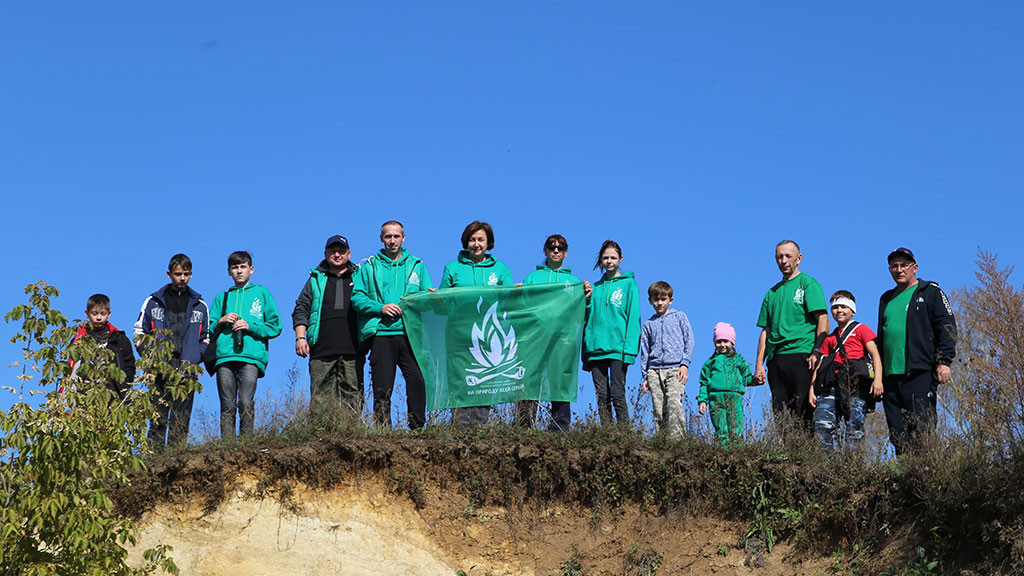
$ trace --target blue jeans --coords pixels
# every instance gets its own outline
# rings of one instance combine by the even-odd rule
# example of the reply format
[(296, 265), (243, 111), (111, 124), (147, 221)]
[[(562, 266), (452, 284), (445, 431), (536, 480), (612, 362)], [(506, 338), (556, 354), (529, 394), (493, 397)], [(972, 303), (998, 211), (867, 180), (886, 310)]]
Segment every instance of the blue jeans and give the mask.
[[(817, 405), (814, 410), (813, 417), (815, 434), (826, 450), (833, 451), (837, 450), (844, 440), (840, 422), (841, 418), (837, 412), (837, 400), (834, 389), (828, 391), (823, 395), (817, 397)], [(850, 410), (850, 420), (846, 423), (845, 432), (845, 445), (850, 446), (856, 446), (862, 441), (865, 435), (864, 431), (865, 409), (866, 401), (856, 395), (852, 396)]]
[(254, 397), (260, 370), (256, 365), (240, 362), (226, 362), (217, 366), (216, 376), (221, 408), (221, 439), (226, 440), (235, 437), (235, 425), (236, 407), (239, 417), (239, 431), (241, 436), (252, 436), (254, 429)]

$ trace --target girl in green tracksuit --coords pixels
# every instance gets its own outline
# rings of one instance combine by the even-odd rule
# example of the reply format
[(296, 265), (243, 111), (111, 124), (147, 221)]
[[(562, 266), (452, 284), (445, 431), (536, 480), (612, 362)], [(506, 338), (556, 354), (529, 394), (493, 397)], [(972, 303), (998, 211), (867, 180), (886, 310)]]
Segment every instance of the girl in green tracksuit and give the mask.
[(711, 358), (706, 361), (701, 371), (699, 392), (697, 398), (699, 415), (709, 412), (715, 432), (716, 442), (726, 448), (736, 445), (742, 438), (744, 429), (742, 399), (746, 387), (756, 383), (746, 360), (735, 349), (736, 332), (730, 324), (720, 322), (714, 328), (713, 337), (716, 351)]
[(583, 352), (584, 369), (591, 373), (595, 386), (600, 420), (603, 425), (612, 424), (612, 408), (617, 423), (628, 426), (629, 418), (625, 387), (627, 367), (634, 363), (639, 352), (641, 329), (640, 302), (637, 283), (632, 272), (622, 272), (619, 268), (622, 261), (622, 252), (619, 244), (612, 240), (606, 240), (602, 245), (595, 268), (601, 268), (604, 272), (601, 279), (594, 284), (588, 303)]
[[(514, 284), (509, 267), (487, 253), (494, 248), (494, 235), (492, 227), (486, 222), (474, 221), (465, 228), (461, 238), (463, 248), (456, 259), (445, 266), (439, 288), (443, 289), (464, 286), (510, 286)], [(476, 406), (453, 409), (453, 422), (459, 426), (485, 425), (489, 418), (490, 406)]]

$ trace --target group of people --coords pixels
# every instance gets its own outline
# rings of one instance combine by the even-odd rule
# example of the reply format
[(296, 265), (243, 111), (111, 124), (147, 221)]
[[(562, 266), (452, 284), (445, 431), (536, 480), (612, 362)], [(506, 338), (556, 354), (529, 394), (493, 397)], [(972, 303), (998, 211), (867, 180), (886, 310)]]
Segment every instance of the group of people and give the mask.
[[(783, 278), (765, 294), (757, 324), (761, 328), (754, 370), (736, 350), (736, 330), (723, 322), (714, 327), (715, 354), (701, 368), (698, 413), (709, 413), (718, 442), (732, 446), (743, 434), (742, 397), (747, 387), (769, 383), (775, 416), (788, 415), (816, 433), (826, 447), (836, 447), (844, 419), (849, 442), (863, 437), (864, 414), (880, 397), (897, 454), (936, 423), (936, 386), (949, 380), (955, 351), (955, 320), (949, 301), (936, 283), (916, 279), (917, 263), (912, 251), (901, 247), (887, 256), (895, 287), (881, 296), (877, 332), (854, 320), (855, 296), (843, 289), (833, 294), (827, 307), (821, 284), (798, 268), (803, 258), (797, 243), (787, 239), (776, 246), (775, 258)], [(332, 234), (325, 243), (323, 260), (310, 271), (291, 312), (296, 354), (309, 360), (311, 418), (362, 413), (364, 361), (369, 353), (374, 422), (377, 427), (391, 428), (391, 396), (399, 369), (406, 383), (408, 426), (415, 431), (426, 424), (426, 387), (403, 324), (403, 296), (435, 289), (424, 263), (406, 249), (404, 225), (392, 220), (381, 225), (382, 248), (359, 266), (352, 262), (348, 238)], [(593, 285), (574, 276), (565, 263), (569, 243), (557, 233), (543, 242), (544, 260), (518, 284), (581, 283), (587, 300), (582, 355), (584, 370), (592, 374), (601, 424), (630, 422), (625, 387), (627, 370), (639, 359), (644, 391), (650, 391), (656, 428), (676, 437), (684, 433), (683, 393), (694, 351), (694, 335), (686, 314), (672, 308), (673, 288), (665, 281), (654, 282), (647, 291), (655, 315), (641, 323), (639, 290), (632, 272), (622, 271), (623, 250), (613, 239), (602, 243), (595, 265), (603, 274)], [(256, 385), (268, 365), (269, 341), (282, 333), (281, 319), (270, 291), (250, 280), (254, 271), (252, 255), (242, 251), (230, 253), (227, 264), (233, 285), (206, 304), (191, 286), (192, 262), (185, 254), (174, 254), (167, 267), (168, 282), (144, 300), (133, 334), (155, 334), (172, 342), (172, 366), (207, 364), (215, 376), (220, 400), (222, 438), (253, 434)], [(461, 234), (462, 251), (445, 267), (437, 290), (463, 286), (515, 286), (509, 267), (491, 255), (495, 235), (489, 223), (474, 220)], [(90, 337), (113, 350), (126, 379), (114, 391), (125, 396), (135, 376), (134, 357), (128, 338), (109, 323), (110, 300), (99, 293), (87, 301), (87, 320), (76, 337)], [(194, 394), (174, 399), (159, 374), (151, 388), (158, 407), (147, 437), (155, 449), (187, 440)], [(454, 408), (453, 423), (465, 426), (487, 423), (490, 406)], [(550, 430), (563, 431), (572, 423), (569, 402), (552, 402)], [(523, 400), (516, 405), (516, 422), (529, 428), (536, 424), (537, 400)], [(839, 326), (829, 335), (828, 309)]]

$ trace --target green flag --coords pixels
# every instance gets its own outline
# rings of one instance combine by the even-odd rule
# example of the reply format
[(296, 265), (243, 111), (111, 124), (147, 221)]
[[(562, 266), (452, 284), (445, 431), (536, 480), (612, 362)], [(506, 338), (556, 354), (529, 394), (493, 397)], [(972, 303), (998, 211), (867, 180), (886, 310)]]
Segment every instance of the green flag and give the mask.
[(522, 400), (575, 401), (585, 310), (582, 282), (566, 282), (519, 287), (464, 287), (418, 293), (402, 298), (403, 319), (410, 343), (425, 378), (428, 410), (498, 404)]

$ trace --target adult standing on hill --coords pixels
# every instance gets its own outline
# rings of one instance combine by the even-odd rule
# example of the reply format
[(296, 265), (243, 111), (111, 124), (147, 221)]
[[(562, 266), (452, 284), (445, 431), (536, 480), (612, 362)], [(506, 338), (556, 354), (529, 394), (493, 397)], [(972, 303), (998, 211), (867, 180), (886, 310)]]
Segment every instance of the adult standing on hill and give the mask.
[(815, 279), (799, 270), (802, 257), (799, 246), (794, 240), (783, 240), (776, 245), (775, 258), (783, 279), (769, 290), (763, 300), (757, 325), (762, 328), (759, 339), (756, 359), (755, 379), (763, 385), (767, 377), (771, 392), (773, 413), (777, 416), (788, 413), (810, 427), (813, 415), (808, 399), (812, 373), (819, 355), (811, 353), (819, 348), (829, 329), (829, 320), (826, 313), (827, 305), (822, 287)]
[(348, 239), (340, 235), (333, 235), (326, 241), (323, 261), (311, 271), (295, 304), (292, 317), (296, 339), (295, 350), (300, 357), (309, 357), (310, 389), (310, 413), (314, 418), (342, 410), (357, 418), (361, 415), (363, 398), (361, 373), (364, 368), (357, 335), (357, 316), (352, 307), (352, 294), (355, 275), (359, 268), (350, 262), (351, 255)]
[(431, 279), (421, 260), (408, 252), (403, 246), (405, 238), (404, 227), (400, 222), (392, 220), (382, 224), (380, 238), (384, 247), (367, 260), (356, 273), (352, 302), (359, 319), (359, 338), (364, 350), (368, 345), (371, 351), (370, 358), (374, 421), (377, 426), (391, 428), (391, 400), (397, 368), (401, 369), (406, 388), (409, 427), (413, 430), (421, 429), (425, 423), (426, 396), (424, 378), (417, 363), (406, 335), (402, 317), (401, 298), (405, 295), (431, 289)]
[(951, 364), (955, 356), (956, 321), (948, 298), (935, 282), (919, 280), (916, 275), (918, 267), (915, 256), (909, 249), (901, 247), (890, 253), (887, 259), (890, 273), (897, 285), (883, 294), (880, 298), (877, 342), (882, 358), (884, 395), (883, 402), (891, 441), (897, 454), (905, 452), (911, 442), (932, 431), (936, 421), (937, 386), (951, 379)]

